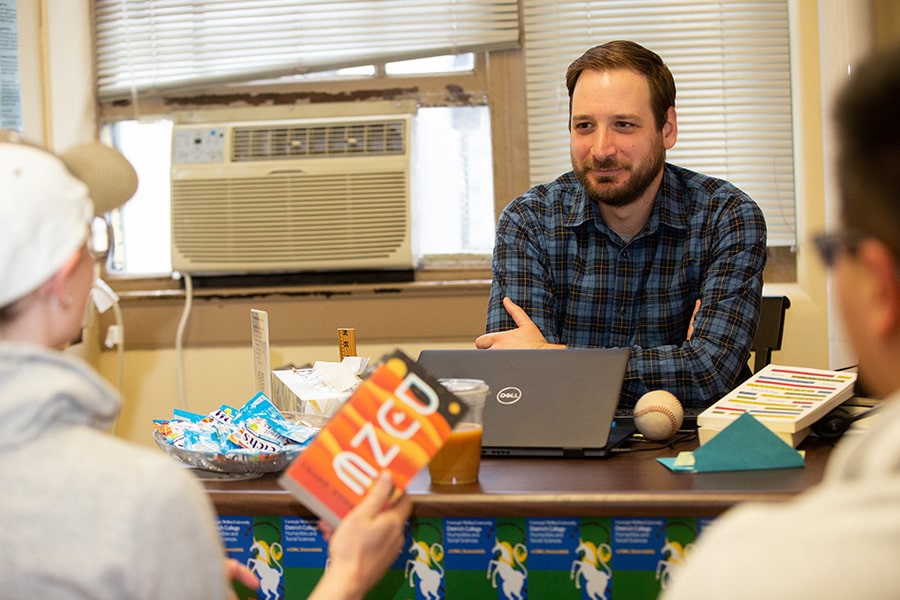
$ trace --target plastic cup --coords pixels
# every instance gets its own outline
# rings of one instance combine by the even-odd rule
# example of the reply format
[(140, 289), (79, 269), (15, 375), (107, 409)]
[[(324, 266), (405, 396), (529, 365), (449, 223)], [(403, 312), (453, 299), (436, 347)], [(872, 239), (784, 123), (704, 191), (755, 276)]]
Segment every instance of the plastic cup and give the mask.
[(444, 445), (428, 464), (432, 485), (465, 484), (477, 482), (480, 465), (483, 424), (482, 415), (489, 387), (483, 380), (473, 379), (440, 379), (439, 381), (461, 401), (467, 405), (468, 411), (461, 422), (457, 423)]

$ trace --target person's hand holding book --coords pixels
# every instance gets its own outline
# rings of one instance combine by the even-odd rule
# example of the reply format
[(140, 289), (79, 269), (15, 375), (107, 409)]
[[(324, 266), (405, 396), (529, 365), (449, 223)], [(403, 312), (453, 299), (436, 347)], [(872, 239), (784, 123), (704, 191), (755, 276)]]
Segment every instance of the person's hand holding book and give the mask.
[(382, 472), (363, 500), (347, 514), (336, 529), (324, 521), (320, 521), (320, 528), (329, 544), (329, 561), (325, 572), (310, 600), (363, 598), (366, 592), (374, 586), (402, 551), (405, 538), (404, 525), (411, 512), (412, 502), (406, 494), (392, 500), (394, 489), (390, 472)]

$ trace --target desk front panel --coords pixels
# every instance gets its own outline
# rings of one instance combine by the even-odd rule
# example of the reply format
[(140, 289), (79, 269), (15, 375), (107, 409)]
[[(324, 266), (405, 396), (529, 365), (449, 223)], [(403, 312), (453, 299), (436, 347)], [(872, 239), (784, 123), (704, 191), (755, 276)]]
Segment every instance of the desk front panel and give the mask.
[[(795, 469), (698, 474), (672, 473), (656, 461), (657, 457), (674, 455), (680, 448), (629, 453), (605, 459), (484, 459), (478, 484), (441, 487), (431, 486), (426, 469), (407, 488), (415, 507), (408, 527), (406, 548), (370, 598), (552, 598), (654, 598), (684, 559), (696, 537), (717, 516), (735, 504), (744, 501), (782, 502), (820, 481), (829, 447), (810, 443), (806, 468)], [(278, 486), (276, 476), (244, 481), (208, 481), (204, 482), (220, 515), (220, 528), (230, 556), (255, 566), (268, 584), (258, 598), (305, 598), (325, 567), (327, 547), (310, 512)]]

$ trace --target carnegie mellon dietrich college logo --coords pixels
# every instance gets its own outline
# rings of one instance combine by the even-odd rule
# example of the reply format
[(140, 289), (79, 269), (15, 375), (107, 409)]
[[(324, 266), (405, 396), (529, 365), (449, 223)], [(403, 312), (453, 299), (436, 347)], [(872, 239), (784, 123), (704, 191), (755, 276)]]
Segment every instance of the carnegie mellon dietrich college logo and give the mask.
[(522, 395), (521, 389), (513, 386), (502, 388), (496, 395), (496, 399), (500, 404), (509, 405), (516, 403), (521, 399)]

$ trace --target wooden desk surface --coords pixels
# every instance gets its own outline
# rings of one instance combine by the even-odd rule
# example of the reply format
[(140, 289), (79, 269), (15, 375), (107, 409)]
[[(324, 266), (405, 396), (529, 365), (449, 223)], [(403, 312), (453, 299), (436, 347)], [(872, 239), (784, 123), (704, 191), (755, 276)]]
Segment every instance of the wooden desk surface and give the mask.
[[(744, 501), (783, 501), (820, 482), (831, 447), (811, 437), (800, 446), (806, 453), (806, 468), (693, 474), (671, 472), (657, 461), (657, 457), (675, 457), (679, 451), (696, 448), (696, 442), (685, 442), (670, 449), (638, 451), (600, 459), (547, 459), (493, 458), (482, 460), (479, 483), (459, 486), (431, 486), (426, 468), (413, 479), (408, 489), (414, 504), (414, 517), (435, 517), (548, 516), (552, 517), (625, 516), (717, 516), (735, 504)], [(256, 479), (236, 481), (204, 480), (204, 484), (220, 515), (285, 515), (308, 516), (310, 512), (278, 485), (276, 475)]]

